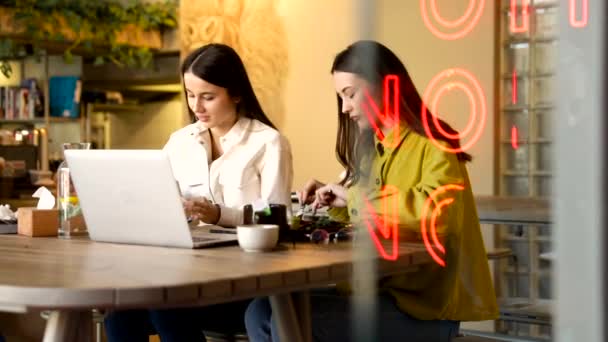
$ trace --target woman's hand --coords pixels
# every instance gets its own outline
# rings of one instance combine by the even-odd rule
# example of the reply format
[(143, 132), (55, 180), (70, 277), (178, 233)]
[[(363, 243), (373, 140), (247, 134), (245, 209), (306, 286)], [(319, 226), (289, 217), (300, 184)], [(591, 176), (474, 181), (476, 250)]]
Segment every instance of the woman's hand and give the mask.
[(206, 198), (202, 198), (198, 199), (183, 200), (183, 202), (187, 217), (190, 217), (194, 220), (199, 220), (211, 224), (215, 224), (219, 221), (220, 215), (220, 210), (217, 205), (214, 204)]
[(310, 179), (305, 185), (303, 189), (297, 192), (298, 199), (301, 205), (310, 204), (314, 202), (316, 198), (315, 192), (322, 187), (326, 185), (314, 179)]
[(332, 183), (323, 186), (319, 188), (315, 191), (315, 199), (312, 204), (313, 208), (317, 209), (317, 208), (325, 206), (334, 207), (339, 208), (347, 206), (347, 192), (346, 188), (342, 186), (337, 184)]

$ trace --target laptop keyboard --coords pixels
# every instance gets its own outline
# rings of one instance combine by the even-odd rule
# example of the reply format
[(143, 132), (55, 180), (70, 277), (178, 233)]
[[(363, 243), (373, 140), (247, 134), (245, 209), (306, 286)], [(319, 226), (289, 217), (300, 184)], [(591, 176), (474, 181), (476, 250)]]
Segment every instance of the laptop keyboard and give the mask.
[(192, 238), (194, 243), (199, 242), (204, 242), (218, 240), (215, 238), (201, 237), (193, 236)]

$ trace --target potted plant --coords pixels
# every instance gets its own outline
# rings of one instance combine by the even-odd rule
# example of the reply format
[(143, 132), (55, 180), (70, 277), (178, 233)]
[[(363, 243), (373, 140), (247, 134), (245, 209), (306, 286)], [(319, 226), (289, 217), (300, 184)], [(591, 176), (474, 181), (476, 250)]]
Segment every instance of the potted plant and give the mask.
[(139, 67), (150, 67), (154, 51), (162, 46), (161, 35), (163, 31), (177, 27), (177, 0), (169, 0), (154, 2), (139, 0), (131, 0), (126, 6), (115, 0), (105, 1), (77, 0), (0, 0), (0, 72), (9, 77), (12, 69), (7, 61), (29, 55), (41, 56), (44, 50), (58, 51), (62, 52), (66, 61), (70, 63), (75, 53), (94, 56), (96, 66), (110, 61), (120, 66)]

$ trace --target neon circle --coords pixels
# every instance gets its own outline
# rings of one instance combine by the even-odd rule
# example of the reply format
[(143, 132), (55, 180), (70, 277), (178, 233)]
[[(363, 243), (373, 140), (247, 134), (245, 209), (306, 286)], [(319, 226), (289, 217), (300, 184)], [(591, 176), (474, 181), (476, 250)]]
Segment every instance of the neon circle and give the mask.
[[(472, 74), (465, 70), (456, 68), (443, 71), (434, 77), (426, 89), (421, 110), (421, 115), (424, 128), (427, 136), (435, 146), (447, 152), (454, 153), (459, 153), (468, 149), (478, 141), (485, 126), (485, 122), (487, 113), (485, 95), (479, 83)], [(447, 147), (438, 142), (431, 132), (428, 120), (428, 115), (434, 116), (435, 114), (429, 114), (426, 105), (432, 92), (436, 87), (439, 81), (445, 78), (453, 77), (454, 76), (462, 76), (470, 82), (480, 104), (480, 119), (477, 127), (473, 135), (467, 143), (463, 144), (458, 148)], [(434, 124), (438, 131), (447, 138), (452, 139), (454, 135), (445, 135), (445, 132), (438, 126), (438, 118), (433, 118)], [(473, 113), (475, 118), (477, 113)], [(459, 134), (460, 138), (464, 135)]]
[[(442, 26), (448, 28), (454, 28), (458, 26), (464, 26), (454, 32), (450, 33), (443, 32), (435, 26), (431, 19), (427, 10), (427, 0), (421, 0), (420, 4), (423, 20), (428, 29), (436, 36), (442, 39), (449, 40), (454, 40), (462, 38), (470, 32), (477, 24), (482, 16), (485, 5), (485, 0), (469, 0), (469, 5), (463, 16), (454, 21), (448, 21), (441, 17), (436, 5), (436, 0), (430, 0), (431, 2), (430, 6), (434, 19)], [(472, 13), (476, 3), (477, 3), (477, 9), (474, 14)], [(468, 24), (463, 24), (468, 20)]]
[(451, 139), (460, 139), (465, 136), (470, 132), (473, 127), (475, 123), (477, 109), (475, 99), (473, 94), (467, 86), (461, 82), (454, 82), (442, 86), (439, 90), (435, 95), (432, 101), (431, 112), (433, 113), (437, 113), (437, 104), (439, 99), (445, 91), (449, 91), (453, 88), (457, 88), (460, 89), (466, 93), (468, 97), (470, 103), (472, 115), (470, 117), (466, 127), (463, 131), (455, 134), (451, 134), (447, 132), (441, 127), (439, 123), (439, 119), (437, 115), (432, 115), (435, 126), (440, 133), (444, 136)]
[(475, 0), (470, 0), (467, 8), (464, 15), (454, 21), (449, 21), (444, 19), (440, 14), (437, 8), (436, 1), (438, 0), (430, 0), (430, 4), (431, 10), (435, 19), (442, 25), (446, 27), (453, 28), (459, 26), (467, 20), (471, 14), (474, 8)]

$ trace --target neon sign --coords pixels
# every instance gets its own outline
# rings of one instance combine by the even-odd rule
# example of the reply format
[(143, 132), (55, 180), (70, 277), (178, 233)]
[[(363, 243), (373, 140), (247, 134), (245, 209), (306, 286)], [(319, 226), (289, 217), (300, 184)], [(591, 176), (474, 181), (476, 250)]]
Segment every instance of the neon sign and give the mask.
[[(381, 192), (383, 217), (379, 217), (373, 206), (369, 201), (367, 197), (364, 197), (367, 209), (373, 220), (373, 225), (367, 217), (365, 223), (372, 239), (378, 251), (383, 258), (387, 260), (396, 260), (399, 254), (398, 251), (398, 197), (399, 189), (391, 185), (386, 185)], [(389, 239), (392, 239), (392, 252), (388, 253), (381, 242)], [(388, 197), (392, 197), (392, 201), (389, 208)], [(379, 238), (377, 232), (381, 233)]]
[(446, 198), (439, 201), (431, 213), (430, 222), (427, 229), (427, 220), (430, 209), (433, 203), (437, 202), (437, 196), (447, 191), (461, 191), (465, 189), (462, 185), (452, 184), (441, 186), (432, 192), (426, 200), (422, 211), (420, 227), (423, 241), (427, 251), (435, 261), (438, 264), (443, 267), (446, 267), (446, 262), (435, 250), (444, 255), (446, 254), (445, 248), (440, 241), (437, 232), (437, 218), (441, 213), (441, 209), (454, 201), (454, 198)]
[[(362, 103), (362, 108), (377, 136), (384, 146), (391, 148), (396, 147), (399, 142), (400, 112), (400, 92), (399, 79), (397, 75), (388, 75), (384, 78), (383, 87), (383, 113), (379, 110), (377, 105), (367, 90), (365, 90), (365, 95), (367, 102)], [(387, 145), (384, 134), (379, 126), (377, 121), (384, 126), (393, 128), (393, 141), (391, 145)], [(373, 119), (378, 117), (378, 120)], [(393, 95), (391, 99), (391, 94)]]
[[(522, 0), (521, 10), (522, 14), (521, 23), (518, 27), (517, 20), (517, 14), (518, 0), (510, 0), (510, 31), (513, 33), (524, 33), (529, 31), (530, 23), (530, 11), (529, 0)], [(569, 23), (574, 28), (582, 28), (587, 26), (588, 22), (588, 0), (572, 0), (568, 0), (569, 6), (568, 10), (569, 12)], [(579, 1), (581, 2), (580, 7), (581, 11), (580, 18), (577, 14), (577, 5)]]
[[(427, 137), (440, 149), (453, 153), (458, 153), (472, 146), (479, 138), (485, 124), (486, 111), (485, 96), (478, 81), (467, 71), (460, 69), (449, 69), (438, 75), (432, 80), (424, 96), (421, 115)], [(398, 232), (399, 188), (387, 184), (381, 191), (382, 205), (382, 216), (378, 215), (368, 198), (364, 197), (367, 211), (371, 219), (366, 217), (365, 223), (375, 246), (382, 258), (395, 261), (398, 257)], [(387, 146), (380, 125), (399, 130), (401, 96), (399, 79), (397, 75), (388, 75), (384, 78), (383, 87), (383, 110), (381, 111), (367, 90), (365, 91), (366, 101), (362, 103), (362, 108), (378, 138)], [(461, 78), (443, 84), (434, 95), (430, 102), (432, 111), (436, 112), (439, 100), (446, 91), (461, 90), (469, 100), (472, 113), (464, 130), (455, 134), (447, 132), (441, 126), (438, 117), (428, 112), (425, 105), (434, 89), (442, 79)], [(452, 197), (445, 199), (438, 203), (431, 215), (431, 219), (427, 230), (427, 223), (428, 211), (436, 196), (448, 190), (464, 190), (462, 185), (447, 185), (438, 188), (429, 197), (422, 211), (421, 232), (425, 247), (434, 260), (441, 266), (445, 266), (445, 261), (437, 254), (436, 249), (445, 255), (445, 250), (438, 237), (436, 229), (437, 219), (441, 212), (441, 208), (453, 203)], [(428, 118), (429, 114), (438, 132), (449, 139), (461, 139), (473, 131), (473, 138), (460, 148), (449, 148), (438, 143), (431, 133)], [(399, 134), (394, 132), (392, 146), (396, 146), (399, 142)], [(391, 240), (391, 250), (387, 251), (383, 242)], [(479, 122), (476, 120), (479, 112)], [(389, 204), (389, 196), (392, 200)]]
[(516, 126), (512, 126), (511, 131), (511, 144), (513, 149), (516, 150), (519, 148), (518, 141), (518, 131)]
[[(421, 112), (421, 116), (424, 128), (427, 136), (435, 146), (447, 152), (454, 153), (459, 153), (467, 150), (477, 142), (481, 135), (485, 124), (487, 112), (485, 95), (477, 79), (470, 73), (463, 69), (454, 68), (446, 70), (435, 76), (431, 81), (424, 94)], [(471, 104), (471, 113), (469, 121), (464, 131), (457, 134), (448, 134), (439, 124), (439, 120), (436, 116), (438, 99), (446, 92), (455, 89), (461, 89), (468, 97)], [(432, 120), (435, 127), (440, 134), (449, 139), (462, 139), (476, 126), (471, 138), (459, 148), (447, 147), (439, 143), (432, 133), (428, 117), (432, 115)], [(451, 79), (457, 79), (458, 77), (460, 80), (448, 82), (442, 85), (437, 92), (433, 95), (433, 91), (439, 86), (440, 82)], [(431, 103), (430, 114), (427, 108), (426, 103)], [(479, 120), (476, 119), (479, 113)], [(468, 84), (464, 83), (465, 80)]]
[(528, 31), (530, 22), (529, 17), (529, 0), (523, 0), (522, 9), (522, 13), (521, 26), (517, 26), (517, 0), (511, 0), (510, 5), (510, 29), (512, 33), (524, 33)]
[[(399, 203), (399, 189), (392, 185), (385, 185), (381, 192), (382, 206), (381, 210), (382, 216), (378, 215), (372, 204), (367, 197), (364, 197), (367, 212), (371, 218), (365, 217), (365, 223), (372, 240), (381, 257), (387, 260), (397, 260), (398, 256), (399, 240), (399, 221), (398, 217)], [(460, 191), (464, 190), (464, 186), (456, 184), (450, 184), (439, 187), (432, 192), (426, 200), (421, 213), (420, 231), (423, 242), (428, 253), (440, 266), (445, 267), (447, 262), (437, 253), (446, 254), (445, 249), (440, 240), (437, 231), (437, 221), (443, 208), (453, 203), (454, 198), (449, 197), (443, 199), (437, 203), (430, 214), (430, 222), (427, 222), (431, 208), (436, 201), (438, 196), (448, 191)], [(391, 252), (387, 251), (382, 241), (391, 240)]]
[[(464, 14), (458, 19), (451, 21), (444, 19), (440, 14), (436, 4), (437, 0), (421, 0), (420, 3), (422, 18), (427, 28), (436, 36), (445, 40), (457, 40), (467, 35), (478, 23), (482, 15), (485, 4), (485, 0), (470, 0)], [(427, 7), (430, 7), (432, 17), (429, 13)], [(428, 2), (430, 6), (426, 6)]]
[(578, 0), (569, 0), (569, 21), (571, 26), (575, 28), (582, 28), (588, 25), (588, 0), (581, 0), (582, 4), (581, 7), (582, 13), (580, 19), (577, 18), (577, 4)]

